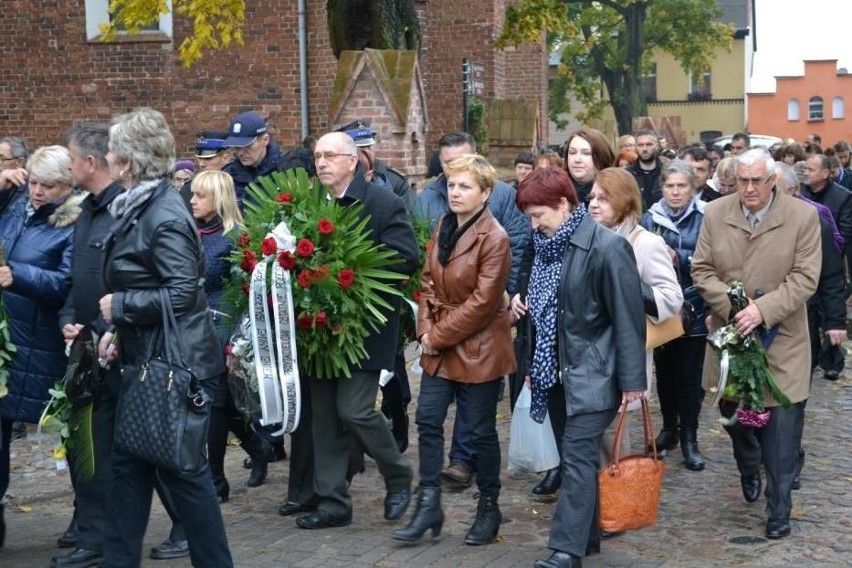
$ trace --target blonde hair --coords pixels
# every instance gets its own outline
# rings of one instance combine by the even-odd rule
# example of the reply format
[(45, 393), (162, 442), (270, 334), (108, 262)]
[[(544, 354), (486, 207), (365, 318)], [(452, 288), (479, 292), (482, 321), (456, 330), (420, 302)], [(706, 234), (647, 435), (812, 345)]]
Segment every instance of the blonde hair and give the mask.
[(497, 176), (496, 171), (483, 156), (476, 154), (465, 154), (445, 163), (447, 177), (455, 173), (472, 172), (481, 190), (492, 190), (496, 182)]
[(211, 196), (214, 210), (221, 219), (224, 233), (228, 233), (235, 227), (243, 228), (243, 219), (238, 207), (233, 180), (230, 175), (223, 171), (212, 170), (201, 172), (194, 177), (191, 182), (192, 193), (204, 197)]
[(617, 215), (616, 224), (622, 223), (625, 219), (638, 220), (642, 213), (641, 193), (637, 182), (634, 176), (622, 167), (610, 167), (598, 172), (594, 183), (602, 189)]
[(73, 178), (70, 170), (71, 160), (68, 150), (64, 146), (52, 145), (38, 148), (27, 160), (26, 169), (43, 183), (50, 185), (61, 184), (71, 188), (73, 184)]

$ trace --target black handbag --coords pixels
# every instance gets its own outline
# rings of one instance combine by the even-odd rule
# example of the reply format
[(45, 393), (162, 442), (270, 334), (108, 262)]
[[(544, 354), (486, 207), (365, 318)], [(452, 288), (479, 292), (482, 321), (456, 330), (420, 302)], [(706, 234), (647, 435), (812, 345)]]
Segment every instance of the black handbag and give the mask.
[(183, 347), (168, 294), (161, 288), (162, 329), (151, 338), (148, 357), (139, 364), (126, 365), (122, 369), (122, 390), (117, 408), (114, 446), (120, 451), (155, 465), (159, 468), (178, 474), (196, 474), (207, 465), (206, 446), (211, 397), (203, 390), (194, 374), (183, 362)]

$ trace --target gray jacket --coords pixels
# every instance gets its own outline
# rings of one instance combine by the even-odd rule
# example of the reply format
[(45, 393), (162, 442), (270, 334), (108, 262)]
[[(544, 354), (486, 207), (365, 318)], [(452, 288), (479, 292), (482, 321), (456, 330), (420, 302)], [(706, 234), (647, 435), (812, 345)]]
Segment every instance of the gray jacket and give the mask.
[(568, 416), (613, 409), (620, 405), (622, 391), (641, 391), (646, 389), (645, 350), (645, 322), (640, 280), (632, 248), (626, 239), (596, 223), (590, 216), (586, 216), (572, 236), (566, 248), (561, 271), (558, 295), (558, 346), (560, 375), (565, 387)]

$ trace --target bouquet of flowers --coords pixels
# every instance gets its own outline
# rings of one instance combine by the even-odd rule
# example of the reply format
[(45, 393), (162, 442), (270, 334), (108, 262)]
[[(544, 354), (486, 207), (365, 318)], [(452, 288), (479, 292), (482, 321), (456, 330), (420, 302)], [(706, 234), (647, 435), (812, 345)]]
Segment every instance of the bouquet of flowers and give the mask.
[(720, 353), (721, 365), (720, 379), (713, 402), (715, 406), (722, 396), (739, 402), (735, 415), (725, 421), (728, 426), (738, 422), (748, 427), (761, 428), (765, 426), (771, 415), (765, 408), (765, 394), (768, 390), (776, 400), (786, 407), (790, 405), (790, 401), (778, 384), (769, 369), (763, 342), (757, 331), (753, 331), (747, 335), (741, 334), (734, 325), (734, 316), (749, 305), (742, 282), (733, 281), (726, 292), (731, 303), (728, 324), (708, 334), (707, 340), (713, 349)]
[(410, 218), (417, 242), (419, 253), (418, 268), (413, 275), (402, 283), (402, 289), (403, 297), (408, 301), (404, 303), (400, 326), (400, 343), (404, 346), (409, 342), (417, 339), (416, 334), (417, 317), (416, 308), (406, 309), (406, 305), (411, 306), (410, 302), (417, 306), (420, 300), (422, 271), (432, 246), (429, 220), (412, 214)]
[[(246, 230), (236, 238), (236, 246), (231, 258), (232, 274), (226, 290), (225, 301), (235, 313), (243, 313), (247, 309), (251, 275), (258, 262), (275, 257), (275, 261), (293, 277), (292, 293), (296, 327), (296, 344), (300, 369), (317, 378), (350, 377), (350, 367), (358, 365), (366, 356), (364, 342), (371, 332), (387, 321), (382, 311), (392, 308), (385, 298), (389, 295), (402, 295), (396, 285), (407, 277), (388, 269), (399, 262), (396, 251), (373, 241), (367, 227), (368, 219), (359, 217), (360, 206), (341, 207), (315, 179), (311, 180), (303, 169), (295, 169), (262, 177), (248, 187), (245, 211)], [(271, 234), (283, 221), (296, 242), (294, 250), (279, 251), (279, 241)]]

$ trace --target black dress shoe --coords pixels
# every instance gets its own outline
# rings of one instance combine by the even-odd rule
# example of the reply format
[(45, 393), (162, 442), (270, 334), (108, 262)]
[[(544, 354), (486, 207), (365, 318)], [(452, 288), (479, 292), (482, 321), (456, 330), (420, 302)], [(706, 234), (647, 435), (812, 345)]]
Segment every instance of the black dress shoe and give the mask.
[(77, 544), (77, 523), (76, 516), (74, 516), (65, 532), (60, 537), (57, 541), (57, 546), (60, 548), (74, 548)]
[(759, 472), (752, 475), (741, 475), (741, 485), (743, 497), (747, 502), (752, 503), (759, 500), (762, 484)]
[(554, 551), (548, 560), (536, 560), (534, 564), (535, 568), (582, 568), (582, 560), (578, 557), (565, 552), (558, 551)]
[(317, 510), (309, 515), (299, 517), (296, 521), (297, 526), (301, 528), (310, 530), (345, 526), (350, 524), (352, 520), (351, 514), (347, 516), (336, 516), (321, 510)]
[(788, 520), (767, 520), (765, 535), (769, 539), (780, 539), (789, 535), (791, 531), (791, 528)]
[(165, 541), (156, 547), (152, 548), (149, 555), (151, 559), (162, 560), (173, 559), (187, 557), (190, 555), (189, 548), (187, 540), (173, 540), (170, 538)]
[(78, 548), (68, 554), (56, 556), (52, 558), (51, 566), (54, 568), (87, 568), (97, 566), (102, 558), (102, 554), (96, 551)]
[(825, 371), (824, 376), (824, 378), (830, 381), (836, 381), (838, 380), (840, 376), (840, 371), (830, 370), (829, 371)]
[(594, 539), (590, 538), (590, 539), (587, 543), (585, 554), (586, 556), (590, 556), (594, 554), (599, 554), (601, 551), (601, 541), (599, 537)]
[(398, 491), (388, 491), (384, 503), (384, 516), (386, 520), (396, 520), (402, 517), (405, 513), (411, 501), (411, 491), (410, 486)]
[(303, 513), (312, 512), (316, 510), (316, 506), (301, 505), (303, 504), (288, 501), (281, 506), (278, 511), (279, 515), (284, 516), (291, 516), (296, 514)]
[(558, 466), (547, 471), (542, 481), (533, 488), (532, 493), (536, 495), (553, 495), (558, 491), (561, 485), (561, 471)]

